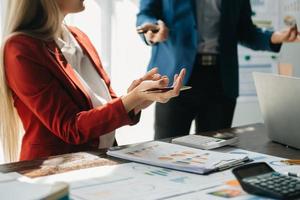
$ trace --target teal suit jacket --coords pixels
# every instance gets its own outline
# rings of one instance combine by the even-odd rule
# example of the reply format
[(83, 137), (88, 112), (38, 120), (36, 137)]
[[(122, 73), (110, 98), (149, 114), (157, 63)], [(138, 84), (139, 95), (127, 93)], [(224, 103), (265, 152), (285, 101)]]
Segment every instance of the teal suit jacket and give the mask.
[[(155, 23), (160, 19), (164, 21), (170, 30), (170, 34), (167, 41), (154, 45), (152, 49), (152, 54), (148, 68), (158, 67), (161, 74), (165, 74), (172, 80), (174, 74), (179, 73), (182, 68), (186, 68), (187, 72), (185, 84), (191, 75), (197, 52), (198, 40), (198, 29), (203, 27), (197, 27), (196, 8), (195, 0), (140, 0), (140, 10), (137, 16), (137, 26), (147, 23)], [(238, 76), (238, 61), (237, 44), (239, 43), (254, 50), (263, 50), (279, 52), (281, 45), (275, 45), (271, 44), (270, 39), (273, 31), (264, 31), (256, 27), (253, 23), (251, 18), (252, 12), (249, 0), (222, 0), (221, 11), (221, 22), (219, 42), (220, 62), (220, 67), (223, 89), (226, 96), (236, 98), (238, 95), (239, 85)]]

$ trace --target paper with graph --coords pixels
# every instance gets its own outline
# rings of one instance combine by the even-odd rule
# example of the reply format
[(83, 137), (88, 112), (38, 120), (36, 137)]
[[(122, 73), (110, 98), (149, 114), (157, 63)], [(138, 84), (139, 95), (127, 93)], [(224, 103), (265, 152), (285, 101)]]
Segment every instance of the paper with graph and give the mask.
[(120, 149), (117, 147), (114, 149), (108, 151), (108, 155), (124, 159), (147, 164), (174, 169), (182, 171), (191, 172), (199, 174), (205, 174), (225, 168), (233, 166), (248, 160), (248, 157), (245, 155), (234, 155), (225, 153), (221, 153), (212, 151), (202, 150), (191, 148), (184, 146), (169, 143), (154, 141), (126, 148)]

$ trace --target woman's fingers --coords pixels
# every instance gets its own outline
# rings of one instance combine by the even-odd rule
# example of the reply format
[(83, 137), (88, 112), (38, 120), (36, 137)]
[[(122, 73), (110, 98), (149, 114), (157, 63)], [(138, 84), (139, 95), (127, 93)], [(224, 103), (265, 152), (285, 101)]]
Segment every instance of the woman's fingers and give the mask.
[(177, 77), (178, 79), (178, 74), (175, 74), (174, 78), (173, 79), (173, 85), (172, 86), (174, 87), (176, 83)]
[(178, 96), (183, 85), (183, 81), (186, 73), (186, 71), (187, 70), (183, 69), (181, 70), (179, 75), (176, 74), (174, 77), (174, 84), (173, 86), (174, 88), (171, 92), (170, 90), (170, 94), (172, 92), (173, 97)]
[(183, 81), (186, 73), (186, 69), (182, 69), (179, 74), (180, 75), (175, 75), (174, 78), (173, 89), (169, 91), (165, 92), (154, 92), (145, 92), (146, 90), (156, 88), (163, 88), (169, 85), (169, 81), (168, 77), (164, 76), (160, 76), (160, 75), (155, 73), (154, 74), (155, 70), (146, 74), (143, 78), (147, 78), (148, 79), (151, 75), (151, 80), (147, 80), (142, 82), (139, 87), (140, 94), (142, 95), (144, 100), (149, 101), (154, 101), (162, 103), (165, 103), (170, 100), (170, 99), (179, 95), (181, 87), (183, 86)]
[(167, 92), (151, 94), (154, 95), (151, 97), (153, 101), (156, 101), (162, 103), (166, 103), (170, 99), (179, 95), (181, 87), (183, 86), (183, 82), (186, 72), (186, 70), (184, 69), (182, 69), (179, 75), (175, 75), (174, 78), (174, 83), (173, 85), (174, 89)]
[(142, 77), (133, 81), (129, 87), (127, 91), (128, 92), (132, 91), (135, 88), (142, 82), (146, 80), (159, 80), (161, 77), (161, 75), (156, 72), (158, 72), (158, 68), (154, 67), (156, 68), (154, 68), (149, 71)]
[(162, 78), (163, 77), (159, 74), (155, 74), (151, 77), (153, 78), (149, 80), (151, 80), (156, 81)]
[(159, 84), (159, 87), (167, 87), (169, 83), (169, 80), (166, 76), (162, 76), (164, 77), (160, 77), (162, 78), (158, 80)]
[[(158, 80), (152, 81), (154, 80), (146, 80), (141, 83), (139, 87), (140, 92), (141, 91), (147, 91), (149, 89), (159, 88), (163, 88), (167, 86), (169, 82), (169, 79), (167, 77), (163, 77)], [(146, 93), (148, 92), (144, 92)]]
[(127, 93), (131, 91), (139, 85), (142, 81), (141, 79), (136, 79), (138, 80), (134, 80), (131, 84), (127, 90)]
[(157, 79), (159, 77), (160, 79), (160, 75), (158, 73), (158, 68), (156, 67), (154, 68), (149, 71), (141, 78), (143, 81), (146, 80), (153, 80), (153, 78)]
[(175, 79), (174, 86), (174, 90), (179, 91), (183, 85), (183, 81), (186, 73), (186, 69), (182, 69), (180, 72), (180, 74), (174, 77)]

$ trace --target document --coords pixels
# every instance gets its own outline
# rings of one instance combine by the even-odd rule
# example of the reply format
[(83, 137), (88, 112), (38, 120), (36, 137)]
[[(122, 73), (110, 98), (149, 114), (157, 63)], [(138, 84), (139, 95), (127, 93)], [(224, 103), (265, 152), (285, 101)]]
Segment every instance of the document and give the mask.
[(0, 185), (1, 199), (3, 200), (20, 199), (24, 200), (41, 199), (68, 199), (69, 189), (68, 184), (64, 183), (46, 184), (40, 184), (28, 183), (20, 181), (15, 177), (17, 176), (12, 176), (8, 174), (0, 174)]
[(98, 167), (80, 170), (54, 175), (32, 179), (31, 182), (42, 184), (49, 184), (66, 180), (70, 185), (70, 195), (71, 199), (86, 200), (103, 199), (108, 200), (131, 199), (145, 200), (162, 199), (167, 199), (176, 196), (180, 196), (188, 192), (196, 191), (204, 189), (211, 185), (221, 184), (225, 181), (233, 178), (230, 171), (224, 171), (212, 174), (209, 176), (202, 176), (195, 174), (157, 167), (136, 163), (127, 163), (118, 165)]
[(216, 171), (219, 171), (223, 169), (232, 167), (249, 160), (247, 156), (243, 155), (236, 155), (205, 150), (202, 150), (174, 144), (157, 141), (150, 142), (144, 143), (138, 145), (122, 149), (118, 149), (119, 147), (112, 149), (107, 152), (108, 155), (116, 157), (123, 159), (147, 164), (183, 171), (195, 173), (200, 174), (205, 174)]
[[(97, 167), (79, 170), (38, 178), (31, 179), (31, 182), (42, 184), (52, 184), (56, 182), (66, 181), (70, 186), (70, 198), (76, 200), (90, 200), (103, 199), (108, 200), (131, 199), (145, 200), (164, 199), (186, 200), (187, 199), (199, 200), (208, 199), (218, 199), (222, 200), (231, 199), (247, 200), (264, 199), (246, 194), (239, 185), (231, 171), (227, 170), (205, 176), (158, 167), (136, 163), (126, 163), (118, 165)], [(265, 161), (275, 169), (282, 172), (289, 171), (300, 171), (300, 166), (289, 166), (280, 162), (283, 158), (276, 157), (244, 150), (229, 147), (220, 149), (218, 151), (233, 155), (242, 155), (247, 156), (255, 162)]]

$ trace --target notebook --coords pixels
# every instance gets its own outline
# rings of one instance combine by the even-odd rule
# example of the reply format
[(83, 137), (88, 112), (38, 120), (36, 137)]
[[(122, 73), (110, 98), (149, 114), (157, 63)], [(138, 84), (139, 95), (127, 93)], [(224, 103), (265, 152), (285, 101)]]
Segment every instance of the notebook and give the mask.
[(206, 150), (202, 150), (183, 146), (175, 144), (168, 143), (157, 141), (152, 141), (125, 148), (123, 147), (114, 147), (109, 149), (107, 153), (108, 155), (119, 158), (146, 164), (168, 168), (182, 171), (195, 173), (200, 174), (205, 174), (230, 168), (244, 163), (249, 161), (249, 158), (245, 155), (239, 155), (227, 153), (223, 153)]

